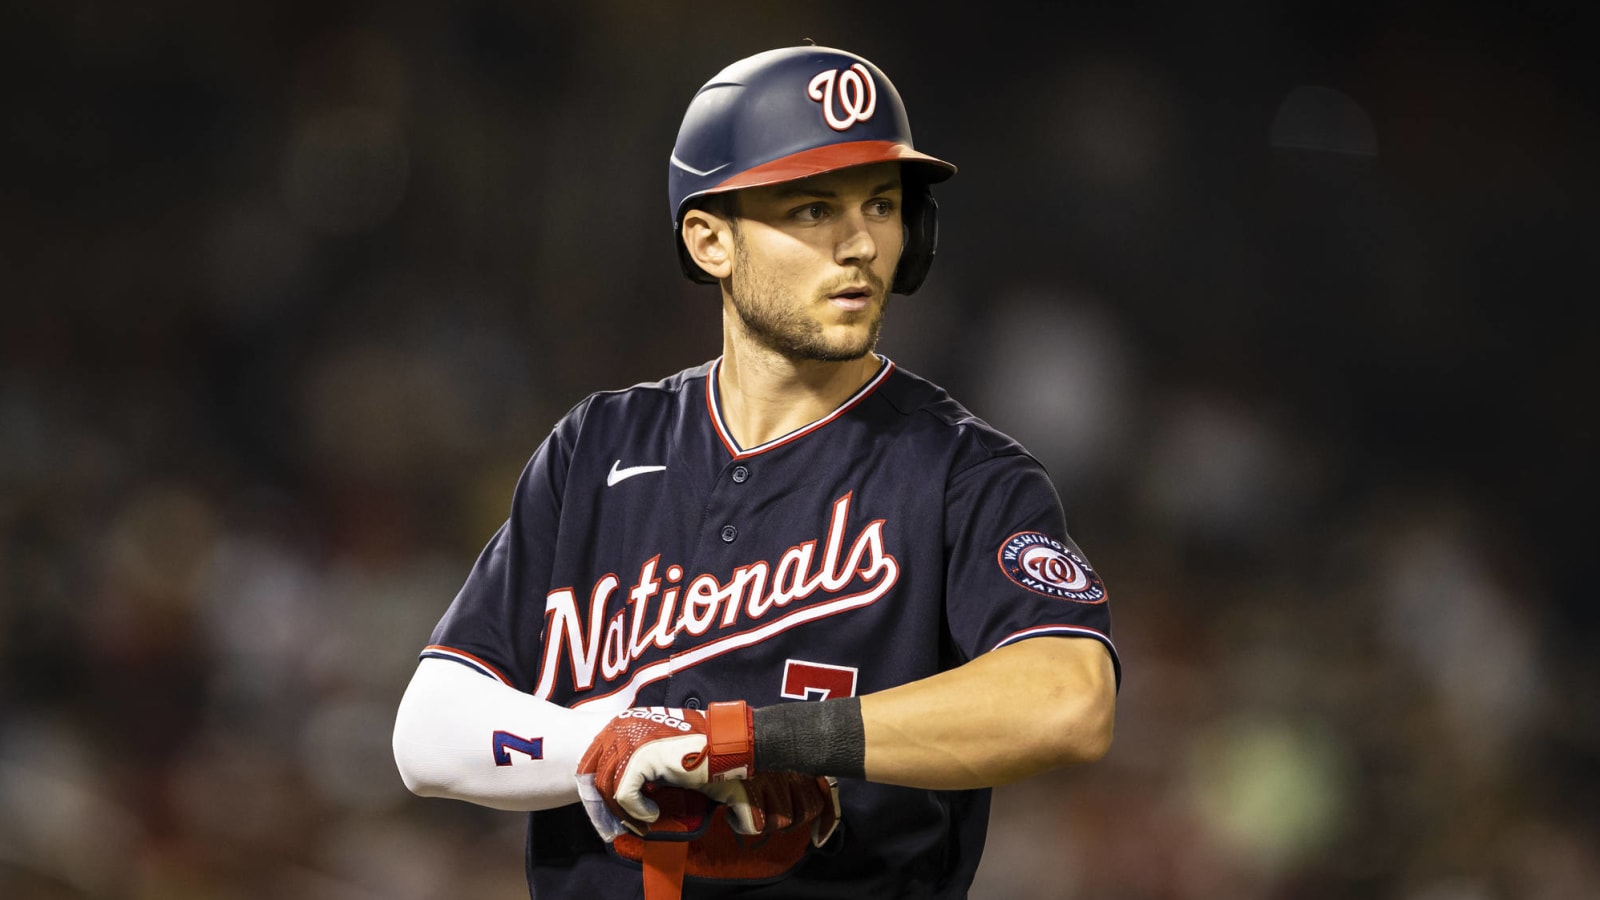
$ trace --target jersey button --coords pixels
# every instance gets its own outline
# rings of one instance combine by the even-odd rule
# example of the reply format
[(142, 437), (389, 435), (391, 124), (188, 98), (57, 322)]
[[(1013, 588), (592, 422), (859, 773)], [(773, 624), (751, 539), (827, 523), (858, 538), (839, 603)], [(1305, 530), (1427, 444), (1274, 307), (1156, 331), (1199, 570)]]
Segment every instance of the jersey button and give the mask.
[(684, 702), (684, 707), (691, 710), (698, 710), (702, 708), (702, 701), (696, 696), (689, 696)]
[(739, 465), (731, 473), (732, 480), (736, 483), (742, 484), (749, 478), (749, 471), (745, 466)]
[(721, 539), (727, 543), (731, 543), (735, 541), (737, 536), (737, 528), (732, 524), (723, 526), (721, 533)]

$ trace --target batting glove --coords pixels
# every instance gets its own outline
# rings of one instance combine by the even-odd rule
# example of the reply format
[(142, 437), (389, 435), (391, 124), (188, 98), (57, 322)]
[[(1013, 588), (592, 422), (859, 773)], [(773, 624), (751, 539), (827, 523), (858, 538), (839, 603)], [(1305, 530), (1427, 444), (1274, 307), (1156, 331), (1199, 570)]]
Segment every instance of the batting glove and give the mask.
[(626, 829), (642, 835), (662, 816), (659, 805), (644, 794), (647, 783), (659, 783), (698, 790), (715, 783), (744, 779), (752, 775), (754, 743), (750, 709), (741, 701), (711, 704), (707, 711), (660, 707), (632, 708), (619, 714), (600, 730), (579, 762), (575, 778), (588, 815), (603, 839), (612, 840)]
[(809, 826), (813, 845), (821, 847), (837, 827), (841, 813), (838, 788), (836, 779), (786, 772), (763, 772), (745, 780), (712, 783), (699, 790), (727, 807), (728, 824), (735, 833), (749, 836), (782, 833), (797, 827)]

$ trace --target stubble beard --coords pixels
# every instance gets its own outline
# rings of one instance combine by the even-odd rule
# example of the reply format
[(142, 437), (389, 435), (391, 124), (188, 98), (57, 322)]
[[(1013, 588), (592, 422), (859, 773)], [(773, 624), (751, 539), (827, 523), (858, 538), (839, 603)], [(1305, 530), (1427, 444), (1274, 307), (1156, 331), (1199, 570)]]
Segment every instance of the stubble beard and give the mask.
[(860, 316), (871, 316), (866, 332), (859, 341), (830, 341), (825, 337), (822, 325), (806, 314), (809, 304), (795, 297), (791, 286), (769, 272), (753, 270), (742, 241), (736, 233), (734, 241), (736, 263), (730, 278), (729, 291), (732, 304), (746, 333), (759, 344), (789, 358), (821, 362), (846, 362), (862, 358), (875, 349), (888, 303), (888, 296), (875, 274), (864, 271), (864, 277), (884, 299), (879, 306), (861, 311)]

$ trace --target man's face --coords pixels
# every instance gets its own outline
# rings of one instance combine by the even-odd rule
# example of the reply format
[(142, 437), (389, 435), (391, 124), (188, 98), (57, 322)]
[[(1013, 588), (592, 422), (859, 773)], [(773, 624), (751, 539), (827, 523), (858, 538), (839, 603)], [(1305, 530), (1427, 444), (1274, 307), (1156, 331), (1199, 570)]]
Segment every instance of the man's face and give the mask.
[(759, 343), (790, 358), (821, 361), (843, 361), (861, 358), (875, 348), (893, 274), (902, 250), (902, 193), (898, 163), (883, 163), (849, 168), (779, 185), (740, 191), (729, 295), (746, 333)]

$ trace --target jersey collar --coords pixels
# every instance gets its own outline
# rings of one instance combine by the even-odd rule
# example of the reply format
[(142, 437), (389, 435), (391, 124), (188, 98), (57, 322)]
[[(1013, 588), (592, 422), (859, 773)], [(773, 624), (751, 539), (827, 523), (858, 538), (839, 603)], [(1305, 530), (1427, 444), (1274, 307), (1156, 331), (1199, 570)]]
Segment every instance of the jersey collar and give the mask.
[(895, 363), (879, 354), (880, 366), (876, 373), (842, 404), (824, 417), (775, 439), (749, 449), (739, 448), (724, 420), (716, 387), (722, 359), (718, 357), (712, 364), (706, 379), (706, 401), (709, 414), (714, 427), (723, 444), (733, 458), (742, 459), (752, 457), (791, 442), (821, 428), (839, 417), (862, 401), (884, 382), (895, 367)]

